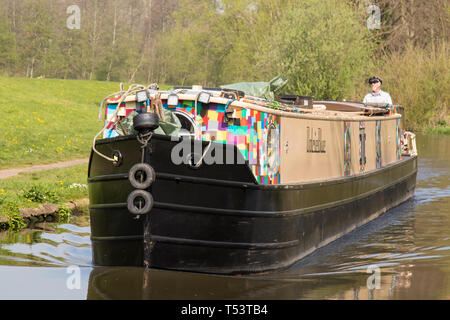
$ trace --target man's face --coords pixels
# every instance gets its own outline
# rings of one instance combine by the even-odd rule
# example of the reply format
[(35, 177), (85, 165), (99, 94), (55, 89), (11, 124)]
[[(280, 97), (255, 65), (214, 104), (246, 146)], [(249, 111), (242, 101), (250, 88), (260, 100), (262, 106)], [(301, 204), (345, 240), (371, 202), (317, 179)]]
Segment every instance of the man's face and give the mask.
[(373, 81), (370, 85), (372, 89), (372, 91), (377, 92), (378, 92), (381, 86), (381, 83), (378, 81), (374, 82)]

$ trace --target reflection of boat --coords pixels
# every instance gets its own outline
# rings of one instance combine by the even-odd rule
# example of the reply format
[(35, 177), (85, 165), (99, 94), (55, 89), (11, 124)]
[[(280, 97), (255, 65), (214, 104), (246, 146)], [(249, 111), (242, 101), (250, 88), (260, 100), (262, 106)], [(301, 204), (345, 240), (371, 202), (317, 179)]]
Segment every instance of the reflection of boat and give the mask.
[[(241, 91), (194, 88), (181, 88), (168, 92), (140, 86), (106, 100), (107, 125), (102, 139), (95, 142), (89, 165), (89, 186), (93, 256), (96, 265), (129, 265), (226, 274), (261, 272), (286, 267), (310, 253), (369, 221), (411, 197), (414, 191), (417, 169), (417, 157), (414, 150), (404, 150), (404, 135), (399, 107), (377, 108), (355, 103), (324, 101), (318, 102), (306, 97), (284, 96), (277, 102), (246, 96)], [(136, 133), (130, 124), (133, 119)]]
[(87, 299), (92, 300), (179, 300), (187, 299), (194, 300), (219, 300), (242, 299), (287, 300), (308, 298), (312, 291), (321, 285), (320, 281), (304, 279), (266, 279), (259, 277), (242, 277), (217, 275), (138, 268), (122, 267), (96, 267), (90, 272)]

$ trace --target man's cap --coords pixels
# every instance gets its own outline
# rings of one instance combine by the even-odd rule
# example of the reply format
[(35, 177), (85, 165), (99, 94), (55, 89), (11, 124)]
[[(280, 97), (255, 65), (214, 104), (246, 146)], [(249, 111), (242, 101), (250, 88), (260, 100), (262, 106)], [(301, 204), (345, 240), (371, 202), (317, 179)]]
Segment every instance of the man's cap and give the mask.
[(376, 76), (371, 76), (373, 77), (370, 77), (368, 82), (370, 83), (368, 84), (371, 84), (379, 81), (382, 85), (382, 80), (381, 78)]

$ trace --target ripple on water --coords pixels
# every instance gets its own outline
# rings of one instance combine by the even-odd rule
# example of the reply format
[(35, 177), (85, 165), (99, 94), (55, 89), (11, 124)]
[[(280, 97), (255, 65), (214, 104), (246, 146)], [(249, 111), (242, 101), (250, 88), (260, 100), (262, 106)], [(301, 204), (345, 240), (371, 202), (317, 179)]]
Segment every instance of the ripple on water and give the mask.
[(0, 237), (0, 265), (41, 266), (66, 266), (70, 265), (87, 266), (92, 266), (92, 255), (90, 235), (90, 227), (80, 226), (71, 223), (59, 225), (53, 224), (45, 224), (45, 230), (40, 229), (24, 230), (18, 233), (10, 233), (3, 237)]

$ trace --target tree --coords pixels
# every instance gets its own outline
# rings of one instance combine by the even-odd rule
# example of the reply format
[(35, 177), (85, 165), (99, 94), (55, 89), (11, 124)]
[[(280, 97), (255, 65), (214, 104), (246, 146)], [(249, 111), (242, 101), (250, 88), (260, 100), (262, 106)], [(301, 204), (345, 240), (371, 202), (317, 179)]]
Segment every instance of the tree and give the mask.
[(10, 32), (10, 29), (6, 21), (0, 19), (0, 67), (2, 71), (6, 73), (6, 72), (14, 67), (17, 60), (17, 54), (15, 44), (15, 39), (14, 34)]
[(380, 30), (376, 32), (380, 35), (382, 40), (380, 43), (381, 48), (389, 51), (402, 50), (408, 48), (410, 44), (417, 46), (423, 47), (444, 41), (448, 42), (450, 26), (449, 23), (449, 2), (445, 0), (436, 0), (432, 1), (426, 0), (349, 0), (353, 3), (359, 4), (367, 7), (371, 4), (375, 5), (380, 8), (381, 16), (381, 26)]
[(270, 36), (271, 41), (258, 49), (257, 66), (267, 80), (277, 74), (284, 74), (290, 80), (285, 90), (303, 95), (311, 95), (319, 99), (343, 99), (350, 93), (355, 81), (360, 81), (370, 67), (373, 50), (370, 33), (362, 22), (360, 15), (347, 4), (337, 0), (306, 0), (301, 2), (292, 1), (286, 5), (283, 16), (275, 22), (271, 29)]
[(20, 42), (22, 60), (26, 62), (27, 69), (26, 73), (27, 77), (33, 78), (36, 73), (39, 69), (45, 56), (48, 52), (50, 46), (55, 37), (52, 31), (52, 23), (54, 20), (49, 7), (47, 3), (43, 2), (30, 2), (25, 5), (23, 10), (22, 21), (23, 33)]

